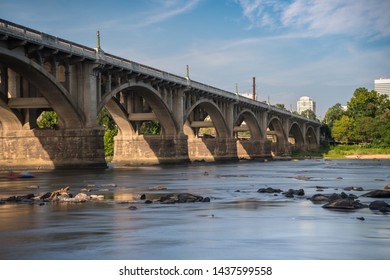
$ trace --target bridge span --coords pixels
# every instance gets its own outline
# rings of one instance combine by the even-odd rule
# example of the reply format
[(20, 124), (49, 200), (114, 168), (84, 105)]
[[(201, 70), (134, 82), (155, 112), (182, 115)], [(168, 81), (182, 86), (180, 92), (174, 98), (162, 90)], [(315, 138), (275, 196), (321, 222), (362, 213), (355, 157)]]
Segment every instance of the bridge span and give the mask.
[[(99, 46), (91, 48), (0, 19), (0, 166), (7, 168), (27, 167), (34, 168), (79, 167), (106, 166), (104, 154), (103, 130), (98, 126), (97, 115), (105, 107), (119, 128), (115, 138), (113, 164), (152, 164), (203, 160), (210, 161), (267, 158), (289, 153), (295, 149), (306, 150), (319, 148), (320, 123), (278, 108), (226, 91), (125, 59), (104, 52)], [(56, 111), (60, 122), (54, 129), (39, 129), (36, 122), (43, 111)], [(160, 135), (142, 135), (142, 124), (157, 120), (161, 127)]]

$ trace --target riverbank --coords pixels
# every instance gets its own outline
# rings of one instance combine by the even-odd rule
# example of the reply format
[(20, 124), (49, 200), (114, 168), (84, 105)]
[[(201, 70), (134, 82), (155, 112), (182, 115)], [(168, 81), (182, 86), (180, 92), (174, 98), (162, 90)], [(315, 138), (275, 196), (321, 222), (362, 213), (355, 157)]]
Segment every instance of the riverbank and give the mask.
[(348, 155), (344, 157), (347, 159), (390, 159), (390, 154), (361, 154), (363, 155), (360, 154), (356, 155)]
[(390, 159), (390, 148), (384, 148), (370, 147), (358, 145), (337, 145), (335, 146), (330, 146), (322, 147), (318, 150), (314, 151), (295, 152), (290, 156), (293, 158), (314, 158), (337, 159)]

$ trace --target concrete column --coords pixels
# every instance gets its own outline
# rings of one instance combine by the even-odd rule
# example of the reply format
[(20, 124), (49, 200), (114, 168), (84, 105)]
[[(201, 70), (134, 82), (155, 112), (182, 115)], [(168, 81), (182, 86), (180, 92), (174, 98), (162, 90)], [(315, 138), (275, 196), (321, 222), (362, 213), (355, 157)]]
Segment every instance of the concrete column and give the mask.
[(15, 72), (9, 68), (8, 69), (8, 97), (10, 98), (14, 98), (21, 97), (21, 92), (20, 79), (21, 79), (20, 75)]
[(6, 96), (7, 96), (8, 90), (8, 72), (6, 67), (1, 67), (0, 72), (0, 91)]
[(234, 138), (233, 132), (234, 128), (234, 104), (232, 103), (227, 103), (226, 106), (226, 111), (225, 118), (229, 131), (229, 136), (230, 138)]
[(175, 119), (176, 124), (177, 122), (178, 130), (178, 134), (180, 135), (184, 135), (183, 131), (184, 121), (185, 123), (184, 117), (185, 119), (184, 112), (184, 103), (185, 89), (178, 89), (177, 91), (173, 91), (172, 94), (172, 109)]
[(94, 128), (98, 127), (96, 118), (98, 113), (97, 111), (98, 103), (98, 92), (99, 92), (97, 83), (98, 79), (98, 72), (93, 70), (98, 66), (94, 63), (83, 63), (83, 103), (82, 110), (84, 114), (85, 118), (85, 126), (89, 128)]
[(306, 122), (302, 122), (301, 124), (300, 122), (300, 127), (302, 132), (303, 138), (303, 145), (302, 149), (305, 150), (307, 150), (308, 144), (306, 140), (306, 134), (307, 130), (306, 132), (307, 129)]

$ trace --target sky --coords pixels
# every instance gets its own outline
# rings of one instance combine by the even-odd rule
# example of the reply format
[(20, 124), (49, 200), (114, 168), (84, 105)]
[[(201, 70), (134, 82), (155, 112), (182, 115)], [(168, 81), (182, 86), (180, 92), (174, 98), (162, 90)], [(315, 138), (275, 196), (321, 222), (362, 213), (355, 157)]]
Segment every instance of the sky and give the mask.
[(52, 35), (90, 47), (96, 47), (96, 31), (101, 33), (101, 49), (105, 52), (184, 77), (189, 64), (190, 79), (235, 93), (237, 83), (239, 92), (252, 92), (252, 77), (256, 77), (256, 90), (260, 101), (268, 101), (272, 104), (284, 104), (286, 108), (296, 110), (296, 103), (300, 96), (310, 96), (317, 104), (317, 118), (322, 119), (329, 108), (337, 103), (344, 105), (352, 96), (356, 88), (364, 87), (370, 90), (374, 89), (374, 79), (390, 77), (390, 0), (199, 0), (113, 0), (109, 1), (39, 0), (0, 0), (0, 18)]

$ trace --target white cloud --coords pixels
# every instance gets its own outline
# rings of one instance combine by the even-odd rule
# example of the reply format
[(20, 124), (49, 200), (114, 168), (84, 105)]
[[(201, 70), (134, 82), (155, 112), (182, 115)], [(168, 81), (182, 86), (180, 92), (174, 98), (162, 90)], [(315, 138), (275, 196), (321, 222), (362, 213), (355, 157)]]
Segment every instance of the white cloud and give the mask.
[(171, 0), (167, 1), (160, 1), (155, 5), (159, 8), (153, 10), (142, 19), (142, 21), (135, 25), (138, 27), (144, 27), (148, 26), (162, 22), (179, 15), (187, 12), (193, 9), (197, 5), (200, 0), (192, 0), (188, 1), (178, 0)]
[(251, 26), (275, 28), (276, 24), (280, 31), (286, 30), (301, 31), (309, 32), (313, 36), (318, 36), (330, 34), (343, 34), (384, 37), (390, 36), (390, 17), (387, 12), (390, 10), (390, 1), (376, 0), (329, 0), (325, 1), (321, 0), (293, 0), (289, 3), (283, 4), (279, 1), (275, 0), (238, 0), (243, 10), (243, 14), (250, 22)]

